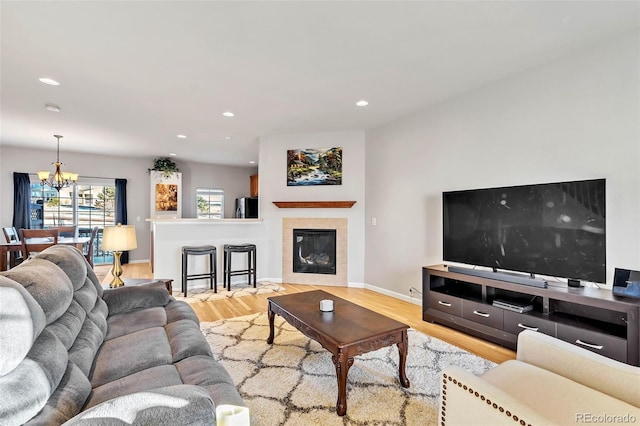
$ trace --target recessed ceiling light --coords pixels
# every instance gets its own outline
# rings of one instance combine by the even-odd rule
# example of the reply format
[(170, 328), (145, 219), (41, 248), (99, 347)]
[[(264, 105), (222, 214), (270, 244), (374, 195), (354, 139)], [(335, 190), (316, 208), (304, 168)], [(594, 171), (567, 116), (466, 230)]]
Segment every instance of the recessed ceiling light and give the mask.
[(232, 136), (223, 136), (223, 139), (226, 140), (231, 140), (232, 138)]
[(249, 161), (250, 164), (254, 164), (257, 162), (255, 161)]
[(49, 111), (56, 112), (60, 112), (61, 110), (61, 108), (57, 105), (49, 103), (45, 104), (45, 109)]
[(183, 139), (187, 138), (187, 136), (182, 134), (179, 134), (175, 136), (178, 136), (176, 137)]
[(60, 85), (60, 83), (50, 78), (42, 77), (44, 78), (39, 78), (39, 81), (45, 84), (50, 85), (56, 86)]
[(360, 100), (356, 102), (356, 105), (359, 107), (363, 107), (368, 105), (368, 102), (365, 100)]
[(223, 116), (228, 117), (234, 117), (235, 114), (233, 112), (229, 111), (226, 111), (222, 113)]
[(170, 155), (168, 156), (176, 156), (177, 154), (172, 152), (168, 154)]

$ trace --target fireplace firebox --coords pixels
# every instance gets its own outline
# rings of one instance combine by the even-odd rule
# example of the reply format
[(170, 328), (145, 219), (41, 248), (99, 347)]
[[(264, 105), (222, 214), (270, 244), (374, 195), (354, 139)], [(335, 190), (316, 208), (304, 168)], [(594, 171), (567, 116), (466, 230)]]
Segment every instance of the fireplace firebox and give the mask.
[(336, 274), (336, 229), (293, 229), (293, 272), (297, 273)]

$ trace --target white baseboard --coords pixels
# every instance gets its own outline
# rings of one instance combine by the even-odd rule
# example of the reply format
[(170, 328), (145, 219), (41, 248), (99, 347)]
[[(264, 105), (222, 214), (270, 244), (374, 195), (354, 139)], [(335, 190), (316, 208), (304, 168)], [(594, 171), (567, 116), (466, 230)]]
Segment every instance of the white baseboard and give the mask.
[[(399, 293), (375, 286), (364, 283), (354, 282), (348, 282), (346, 287), (357, 288), (362, 288), (377, 292), (385, 295), (391, 297), (411, 303), (420, 306), (422, 305), (422, 300), (421, 296), (418, 298), (407, 296)], [(266, 278), (263, 280), (278, 283), (282, 283), (282, 278)]]
[(407, 296), (403, 294), (392, 291), (365, 283), (353, 283), (351, 282), (347, 285), (350, 287), (359, 288), (363, 288), (391, 297), (411, 303), (417, 305), (422, 306), (422, 299), (413, 297)]

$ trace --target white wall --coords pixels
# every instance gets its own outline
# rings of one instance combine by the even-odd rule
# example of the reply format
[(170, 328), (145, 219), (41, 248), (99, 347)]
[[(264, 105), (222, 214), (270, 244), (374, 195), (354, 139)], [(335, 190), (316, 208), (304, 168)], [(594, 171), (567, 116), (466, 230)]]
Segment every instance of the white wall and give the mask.
[[(269, 246), (269, 277), (282, 279), (282, 218), (287, 217), (339, 217), (348, 219), (348, 280), (350, 284), (362, 284), (364, 280), (364, 213), (365, 209), (364, 194), (364, 161), (365, 155), (364, 132), (322, 133), (261, 137), (259, 158), (260, 170), (259, 180), (260, 194), (260, 215), (267, 227)], [(319, 148), (330, 148), (343, 147), (343, 172), (342, 185), (328, 186), (296, 186), (288, 187), (286, 183), (287, 157), (287, 150), (292, 149)], [(351, 209), (278, 209), (272, 201), (347, 201), (352, 200), (357, 202)]]
[[(138, 248), (130, 252), (130, 261), (150, 259), (150, 224), (144, 220), (150, 216), (150, 178), (148, 172), (153, 163), (152, 158), (133, 158), (66, 152), (62, 151), (60, 155), (63, 163), (63, 170), (74, 171), (84, 176), (127, 179), (128, 222), (136, 227)], [(195, 189), (199, 186), (225, 188), (225, 215), (233, 216), (235, 197), (249, 195), (249, 176), (256, 173), (256, 167), (236, 167), (175, 161), (182, 172), (183, 184), (182, 211), (184, 217), (195, 217)], [(0, 223), (4, 226), (11, 226), (13, 215), (13, 172), (35, 173), (39, 170), (54, 170), (50, 163), (55, 160), (55, 151), (28, 149), (0, 145), (0, 169), (3, 177), (0, 183)]]
[[(611, 283), (614, 266), (640, 269), (640, 136), (639, 33), (634, 31), (464, 95), (366, 133), (366, 228), (365, 281), (369, 284), (407, 295), (411, 285), (421, 289), (421, 267), (442, 262), (442, 231), (441, 192), (450, 190), (599, 178), (607, 178), (607, 283)], [(377, 226), (370, 226), (371, 217), (377, 217)]]

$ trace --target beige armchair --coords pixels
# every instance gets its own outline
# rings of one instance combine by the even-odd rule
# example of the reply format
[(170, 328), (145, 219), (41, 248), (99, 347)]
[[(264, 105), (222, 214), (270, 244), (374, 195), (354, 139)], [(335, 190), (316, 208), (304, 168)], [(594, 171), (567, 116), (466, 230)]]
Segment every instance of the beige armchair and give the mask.
[(438, 423), (442, 425), (459, 425), (463, 426), (480, 425), (525, 425), (640, 424), (640, 367), (636, 367), (607, 358), (571, 344), (540, 333), (527, 330), (520, 333), (518, 340), (517, 359), (505, 362), (478, 377), (458, 367), (448, 367), (442, 373)]

